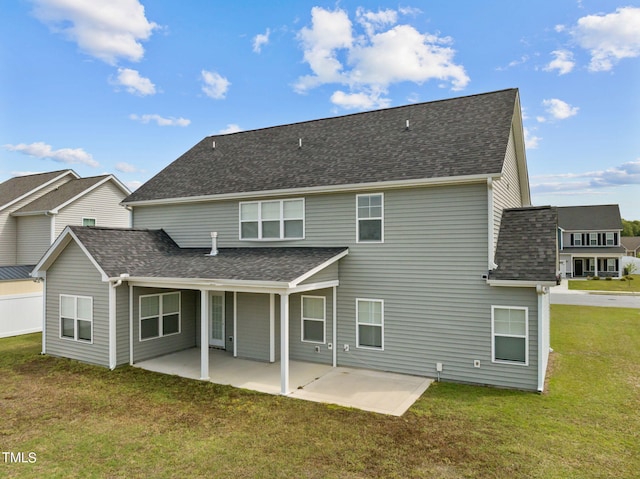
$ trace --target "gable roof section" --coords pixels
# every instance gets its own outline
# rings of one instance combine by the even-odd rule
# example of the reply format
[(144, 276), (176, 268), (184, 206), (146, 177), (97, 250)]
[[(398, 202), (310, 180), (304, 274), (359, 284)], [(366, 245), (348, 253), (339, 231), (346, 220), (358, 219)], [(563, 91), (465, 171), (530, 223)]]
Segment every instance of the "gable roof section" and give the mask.
[(558, 226), (566, 231), (622, 230), (622, 223), (618, 204), (600, 205), (580, 206), (558, 207)]
[(299, 280), (312, 270), (339, 259), (348, 252), (348, 248), (318, 248), (296, 247), (268, 248), (220, 248), (218, 256), (209, 256), (210, 249), (194, 248), (181, 248), (162, 230), (68, 226), (36, 267), (35, 273), (48, 269), (71, 238), (77, 242), (98, 268), (104, 279), (118, 279), (123, 273), (137, 279), (181, 279), (252, 282), (256, 283), (269, 282), (289, 283)]
[(489, 273), (490, 280), (511, 281), (522, 281), (544, 283), (555, 283), (557, 271), (557, 209), (546, 205), (545, 207), (535, 207), (508, 209), (503, 211), (495, 258), (498, 267)]
[(496, 92), (405, 106), (205, 138), (125, 199), (123, 203), (160, 202), (174, 199), (197, 198), (244, 193), (365, 184), (394, 181), (497, 175), (501, 174), (518, 98), (518, 89), (510, 89)]
[(0, 281), (10, 281), (31, 279), (31, 273), (34, 268), (34, 265), (16, 265), (12, 266), (0, 266)]
[(640, 247), (640, 236), (635, 236), (631, 237), (620, 237), (620, 241), (625, 250), (637, 251)]
[(0, 184), (0, 210), (4, 209), (18, 201), (48, 185), (54, 181), (69, 174), (73, 178), (79, 178), (76, 173), (69, 169), (43, 173), (14, 177)]
[(101, 176), (82, 178), (77, 178), (62, 185), (12, 213), (15, 216), (21, 216), (48, 213), (46, 212), (56, 213), (63, 207), (83, 196), (103, 184), (111, 180), (122, 190), (125, 195), (130, 191), (123, 185), (112, 175), (101, 175)]

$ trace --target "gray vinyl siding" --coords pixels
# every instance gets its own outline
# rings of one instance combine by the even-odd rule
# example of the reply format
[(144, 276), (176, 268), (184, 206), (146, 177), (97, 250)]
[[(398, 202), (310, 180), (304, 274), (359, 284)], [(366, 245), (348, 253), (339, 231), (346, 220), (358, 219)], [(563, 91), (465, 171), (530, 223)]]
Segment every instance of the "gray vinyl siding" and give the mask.
[(130, 359), (130, 346), (129, 296), (129, 288), (128, 283), (124, 282), (116, 288), (116, 361), (117, 365), (128, 364)]
[(36, 264), (49, 247), (51, 243), (51, 224), (52, 218), (44, 215), (37, 215), (35, 216), (29, 216), (19, 217), (17, 221), (17, 232), (18, 236), (17, 249), (17, 260), (18, 264)]
[[(332, 364), (332, 351), (328, 349), (328, 345), (332, 343), (333, 329), (332, 323), (333, 311), (332, 288), (298, 294), (294, 294), (290, 296), (290, 336), (289, 341), (290, 347), (289, 351), (290, 359), (304, 361), (327, 364)], [(308, 342), (303, 342), (301, 334), (302, 327), (301, 314), (301, 300), (302, 296), (324, 296), (326, 308), (325, 315), (325, 340), (324, 344)], [(319, 351), (315, 352), (317, 346)]]
[[(47, 272), (46, 285), (46, 353), (55, 356), (61, 356), (107, 367), (109, 366), (108, 288), (108, 283), (102, 282), (101, 276), (94, 266), (76, 243), (71, 242), (62, 252), (55, 262)], [(93, 326), (92, 330), (93, 340), (92, 344), (60, 338), (60, 294), (82, 296), (88, 296), (93, 298)]]
[(82, 225), (83, 218), (96, 218), (96, 226), (111, 227), (130, 227), (130, 212), (125, 208), (119, 204), (126, 196), (112, 181), (108, 181), (83, 196), (62, 209), (56, 217), (55, 230), (55, 236), (57, 237), (67, 225)]
[[(72, 176), (66, 175), (65, 177), (54, 182), (50, 185), (32, 194), (13, 204), (4, 210), (0, 211), (0, 266), (21, 264), (17, 262), (17, 243), (18, 239), (17, 224), (18, 218), (10, 216), (10, 213), (16, 211), (29, 203), (69, 181)], [(50, 239), (50, 233), (47, 233), (47, 238)]]
[(187, 349), (196, 346), (196, 323), (199, 319), (199, 309), (200, 295), (198, 291), (188, 290), (181, 290), (181, 333), (140, 341), (139, 330), (139, 299), (141, 295), (145, 295), (174, 292), (180, 290), (134, 287), (133, 296), (133, 328), (134, 362), (140, 361)]
[(318, 283), (328, 281), (339, 280), (339, 262), (335, 262), (317, 273), (308, 278), (300, 283), (302, 285)]
[[(238, 293), (237, 304), (237, 331), (236, 336), (238, 357), (264, 361), (269, 361), (270, 345), (269, 339), (270, 307), (269, 294)], [(278, 316), (275, 321), (280, 321)], [(276, 337), (277, 342), (280, 337)]]
[[(491, 304), (529, 307), (531, 331), (536, 328), (536, 296), (534, 288), (497, 288), (488, 286), (482, 276), (487, 274), (488, 228), (487, 184), (483, 182), (476, 184), (383, 190), (372, 188), (371, 193), (384, 192), (384, 244), (356, 243), (356, 193), (305, 195), (305, 240), (261, 242), (238, 240), (238, 200), (162, 206), (135, 207), (134, 227), (164, 228), (181, 247), (209, 247), (211, 230), (219, 233), (219, 247), (302, 246), (348, 246), (349, 254), (339, 263), (337, 365), (360, 367), (431, 377), (436, 377), (435, 363), (442, 362), (445, 369), (441, 377), (448, 380), (530, 389), (536, 389), (537, 354), (530, 354), (529, 367), (491, 363)], [(384, 351), (356, 348), (355, 298), (380, 299), (385, 302)], [(251, 354), (261, 358), (268, 358), (268, 341), (246, 344), (243, 334), (267, 336), (264, 331), (245, 331), (246, 323), (241, 323), (238, 330), (239, 351), (246, 356), (248, 347), (256, 349)], [(268, 333), (268, 295), (264, 295), (259, 315)], [(248, 308), (239, 293), (238, 309)], [(529, 342), (531, 348), (535, 347), (536, 335), (532, 333)], [(481, 368), (473, 368), (473, 359), (481, 359)], [(349, 344), (349, 352), (344, 352), (344, 344)], [(291, 338), (297, 337), (292, 325)]]
[(515, 208), (523, 206), (516, 152), (513, 132), (510, 133), (502, 174), (502, 178), (498, 179), (493, 182), (494, 239), (494, 252), (497, 243), (503, 209)]

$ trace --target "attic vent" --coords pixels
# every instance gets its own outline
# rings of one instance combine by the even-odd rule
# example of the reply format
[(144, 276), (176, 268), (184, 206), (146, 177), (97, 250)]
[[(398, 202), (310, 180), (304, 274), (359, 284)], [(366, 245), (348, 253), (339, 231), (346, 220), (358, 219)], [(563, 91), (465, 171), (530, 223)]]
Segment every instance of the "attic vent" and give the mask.
[(299, 149), (302, 148), (302, 138), (299, 138), (299, 143), (298, 147)]
[(212, 149), (215, 150), (216, 146), (216, 144), (215, 139), (212, 143)]
[(408, 131), (410, 130), (410, 122), (408, 118), (406, 121), (405, 130)]

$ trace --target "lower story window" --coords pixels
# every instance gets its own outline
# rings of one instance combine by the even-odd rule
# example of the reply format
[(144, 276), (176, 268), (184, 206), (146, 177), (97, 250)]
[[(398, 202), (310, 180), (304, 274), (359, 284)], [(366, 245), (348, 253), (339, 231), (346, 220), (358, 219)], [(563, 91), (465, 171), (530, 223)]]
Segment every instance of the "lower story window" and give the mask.
[(493, 343), (492, 345), (494, 362), (507, 362), (523, 364), (528, 364), (528, 308), (524, 307), (516, 307), (492, 306), (492, 327)]
[(326, 315), (325, 297), (317, 296), (302, 296), (302, 310), (301, 314), (302, 320), (302, 336), (301, 340), (305, 342), (325, 343)]
[(141, 341), (180, 333), (180, 292), (166, 293), (140, 296), (139, 303), (139, 314), (140, 322), (139, 335)]
[(384, 349), (384, 307), (383, 300), (373, 299), (356, 299), (356, 343), (358, 348)]
[(614, 258), (610, 258), (608, 259), (607, 260), (607, 271), (610, 272), (616, 272), (616, 259)]
[(93, 304), (92, 305), (93, 297), (68, 295), (60, 294), (60, 337), (83, 342), (92, 342)]

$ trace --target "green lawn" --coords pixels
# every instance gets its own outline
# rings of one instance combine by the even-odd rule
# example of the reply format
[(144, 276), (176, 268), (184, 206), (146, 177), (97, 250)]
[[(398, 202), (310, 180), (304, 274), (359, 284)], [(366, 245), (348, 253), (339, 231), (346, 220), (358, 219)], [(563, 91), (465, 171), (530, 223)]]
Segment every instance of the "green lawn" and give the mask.
[(638, 478), (640, 462), (640, 310), (629, 309), (552, 306), (552, 359), (547, 393), (539, 394), (447, 383), (434, 383), (407, 413), (399, 418), (257, 393), (125, 367), (112, 371), (71, 361), (38, 355), (40, 335), (34, 335), (0, 340), (0, 452), (36, 452), (36, 463), (7, 463), (0, 455), (0, 477), (19, 478), (149, 477), (320, 478)]
[(630, 275), (634, 279), (630, 281), (615, 279), (608, 280), (601, 278), (598, 280), (568, 280), (568, 288), (571, 290), (606, 291), (617, 292), (640, 292), (640, 275)]

